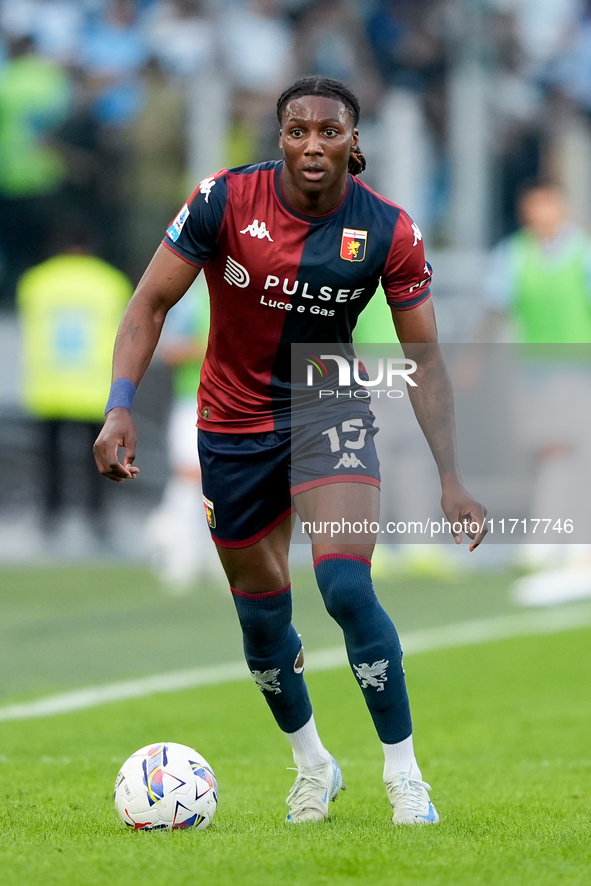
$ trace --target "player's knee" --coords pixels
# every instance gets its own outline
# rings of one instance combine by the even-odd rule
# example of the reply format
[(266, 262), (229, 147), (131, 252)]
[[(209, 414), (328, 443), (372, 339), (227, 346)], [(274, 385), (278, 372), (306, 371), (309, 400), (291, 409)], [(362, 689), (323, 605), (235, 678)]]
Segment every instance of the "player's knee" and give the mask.
[(369, 563), (336, 557), (327, 559), (321, 559), (315, 563), (316, 578), (327, 612), (341, 625), (350, 619), (352, 614), (377, 604), (377, 599), (371, 581)]
[(290, 586), (274, 594), (268, 595), (245, 595), (233, 591), (233, 597), (243, 634), (245, 647), (256, 649), (269, 649), (283, 641), (289, 629), (291, 622), (292, 610)]
[(356, 586), (338, 585), (322, 592), (324, 603), (328, 613), (342, 628), (363, 611), (371, 610), (375, 605), (379, 605), (374, 592), (361, 591)]

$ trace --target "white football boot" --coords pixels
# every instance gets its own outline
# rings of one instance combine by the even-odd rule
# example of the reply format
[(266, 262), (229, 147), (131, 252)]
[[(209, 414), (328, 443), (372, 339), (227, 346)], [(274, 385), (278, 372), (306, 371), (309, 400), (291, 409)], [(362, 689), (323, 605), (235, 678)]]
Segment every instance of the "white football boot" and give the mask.
[(413, 825), (418, 824), (435, 824), (439, 822), (439, 816), (429, 797), (430, 785), (420, 779), (412, 778), (405, 772), (399, 772), (385, 782), (388, 797), (393, 809), (392, 823), (397, 824)]
[(329, 803), (337, 798), (339, 791), (345, 789), (341, 771), (335, 760), (331, 757), (327, 762), (314, 767), (299, 767), (295, 782), (286, 801), (289, 807), (289, 812), (286, 818), (286, 822), (295, 823), (323, 820), (328, 817)]

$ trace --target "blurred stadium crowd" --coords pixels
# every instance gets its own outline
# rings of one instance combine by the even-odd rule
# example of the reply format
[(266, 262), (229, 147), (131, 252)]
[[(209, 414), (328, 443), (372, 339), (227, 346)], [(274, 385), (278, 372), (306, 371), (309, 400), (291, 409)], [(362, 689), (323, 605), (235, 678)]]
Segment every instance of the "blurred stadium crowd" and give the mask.
[(591, 3), (583, 0), (181, 0), (1, 0), (0, 9), (0, 299), (6, 305), (12, 302), (16, 278), (24, 269), (58, 248), (70, 228), (84, 229), (99, 253), (137, 279), (167, 224), (199, 178), (220, 168), (277, 156), (277, 125), (273, 112), (276, 95), (294, 78), (312, 71), (346, 80), (361, 97), (363, 146), (371, 160), (366, 179), (419, 218), (432, 245), (457, 246), (463, 237), (452, 216), (462, 211), (457, 170), (462, 161), (460, 141), (470, 153), (472, 165), (481, 156), (480, 182), (466, 182), (485, 217), (473, 246), (485, 246), (514, 227), (515, 192), (522, 180), (543, 173), (562, 181), (585, 216), (591, 187), (589, 114), (591, 110)]

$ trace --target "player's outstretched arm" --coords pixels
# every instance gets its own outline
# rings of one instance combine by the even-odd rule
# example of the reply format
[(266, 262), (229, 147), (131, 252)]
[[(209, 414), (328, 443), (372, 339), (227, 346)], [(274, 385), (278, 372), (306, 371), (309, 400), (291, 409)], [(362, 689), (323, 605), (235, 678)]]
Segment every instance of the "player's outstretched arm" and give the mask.
[(457, 455), (456, 432), (453, 393), (451, 382), (438, 344), (437, 329), (431, 299), (408, 311), (391, 310), (399, 339), (406, 355), (418, 364), (413, 376), (416, 386), (408, 386), (409, 394), (415, 414), (433, 454), (440, 476), (442, 491), (441, 505), (445, 515), (451, 526), (456, 543), (461, 543), (462, 529), (472, 540), (470, 551), (474, 550), (481, 542), (487, 531), (485, 520), (487, 509), (472, 497), (461, 481)]
[[(121, 321), (115, 344), (113, 363), (113, 380), (126, 379), (137, 388), (151, 360), (158, 341), (167, 312), (182, 297), (196, 277), (199, 269), (189, 264), (161, 245), (158, 249), (138, 285)], [(106, 477), (118, 482), (136, 477), (139, 468), (133, 467), (137, 437), (135, 426), (128, 408), (118, 406), (107, 413), (104, 425), (93, 447), (93, 451), (98, 470)], [(120, 446), (125, 450), (123, 461), (118, 456)]]

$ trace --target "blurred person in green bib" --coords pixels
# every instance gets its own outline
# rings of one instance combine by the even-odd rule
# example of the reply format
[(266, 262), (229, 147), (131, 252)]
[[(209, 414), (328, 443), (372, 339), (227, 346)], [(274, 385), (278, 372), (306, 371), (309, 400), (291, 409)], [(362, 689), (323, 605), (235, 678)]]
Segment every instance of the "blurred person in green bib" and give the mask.
[[(480, 341), (519, 342), (528, 346), (519, 361), (523, 380), (515, 407), (515, 431), (520, 441), (533, 456), (535, 463), (535, 478), (529, 509), (531, 518), (569, 519), (574, 522), (578, 538), (591, 539), (591, 516), (588, 504), (591, 493), (591, 364), (589, 359), (591, 340), (591, 235), (572, 219), (567, 201), (559, 186), (541, 180), (524, 186), (517, 206), (521, 227), (494, 248), (483, 287), (486, 312), (475, 338)], [(591, 595), (591, 544), (569, 542), (569, 538), (555, 535), (544, 543), (523, 544), (522, 565), (537, 570), (552, 570), (551, 583), (533, 581), (516, 589), (518, 600), (536, 605)], [(535, 346), (548, 345), (546, 350)]]
[(66, 163), (55, 143), (55, 134), (70, 112), (71, 88), (69, 75), (63, 67), (39, 54), (30, 36), (22, 36), (11, 40), (8, 46), (8, 61), (0, 71), (0, 256), (3, 268), (1, 297), (13, 301), (17, 278), (30, 266), (39, 262), (47, 253), (48, 242), (63, 221), (63, 188), (67, 175)]
[[(493, 250), (489, 267), (484, 279), (484, 295), (487, 314), (483, 332), (488, 341), (504, 340), (534, 344), (551, 343), (591, 343), (591, 236), (570, 218), (568, 205), (561, 189), (552, 183), (538, 182), (525, 186), (519, 199), (518, 212), (521, 224), (520, 229), (500, 242)], [(501, 337), (502, 324), (509, 326)]]

